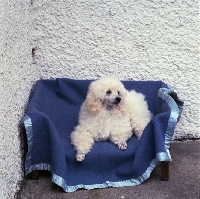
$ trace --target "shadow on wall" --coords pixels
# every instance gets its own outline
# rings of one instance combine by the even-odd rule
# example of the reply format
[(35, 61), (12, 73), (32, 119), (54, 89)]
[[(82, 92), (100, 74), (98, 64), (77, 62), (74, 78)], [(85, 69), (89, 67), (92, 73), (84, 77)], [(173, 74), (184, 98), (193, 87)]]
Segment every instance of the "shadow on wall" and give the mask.
[(21, 158), (22, 166), (21, 164), (22, 168), (22, 172), (24, 173), (25, 166), (26, 154), (28, 151), (28, 146), (26, 132), (23, 121), (21, 121), (23, 120), (19, 121), (18, 125), (19, 133), (20, 146)]

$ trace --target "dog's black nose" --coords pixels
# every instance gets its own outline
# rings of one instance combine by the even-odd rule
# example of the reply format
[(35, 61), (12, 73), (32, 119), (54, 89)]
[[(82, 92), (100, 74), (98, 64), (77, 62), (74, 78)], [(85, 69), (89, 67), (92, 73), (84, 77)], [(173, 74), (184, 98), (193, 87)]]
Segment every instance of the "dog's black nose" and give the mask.
[(120, 97), (116, 97), (115, 100), (117, 105), (121, 100), (121, 98)]

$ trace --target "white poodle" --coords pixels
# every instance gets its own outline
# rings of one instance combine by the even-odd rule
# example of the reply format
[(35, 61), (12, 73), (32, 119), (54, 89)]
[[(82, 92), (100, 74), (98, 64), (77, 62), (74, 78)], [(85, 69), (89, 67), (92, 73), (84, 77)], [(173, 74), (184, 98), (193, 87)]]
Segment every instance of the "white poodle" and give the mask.
[(139, 140), (142, 134), (145, 127), (151, 118), (151, 114), (146, 101), (144, 95), (133, 90), (131, 91), (127, 91), (121, 81), (114, 77), (104, 77), (94, 81), (90, 84), (88, 93), (86, 99), (82, 105), (79, 115), (79, 124), (75, 128), (71, 135), (71, 139), (72, 143), (77, 151), (76, 158), (77, 161), (83, 161), (86, 155), (91, 149), (95, 141), (105, 141), (109, 139), (112, 142), (117, 145), (119, 149), (124, 150), (126, 149), (127, 145), (126, 141), (131, 137), (134, 132)]

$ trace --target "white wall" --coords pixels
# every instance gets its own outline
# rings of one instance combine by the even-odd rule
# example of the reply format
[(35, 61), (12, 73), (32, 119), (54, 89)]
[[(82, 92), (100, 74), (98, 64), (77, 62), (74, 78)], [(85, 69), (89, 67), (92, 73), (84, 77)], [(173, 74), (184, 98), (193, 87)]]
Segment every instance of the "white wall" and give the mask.
[(37, 71), (32, 63), (30, 39), (31, 27), (31, 21), (29, 8), (30, 4), (29, 0), (9, 1), (4, 0), (0, 2), (0, 36), (1, 40), (0, 49), (0, 112), (0, 199), (8, 198), (9, 199), (14, 198), (15, 193), (19, 188), (19, 182), (23, 179), (22, 160), (22, 152), (21, 148), (23, 146), (19, 139), (21, 131), (20, 127), (31, 88), (37, 78), (38, 80)]
[[(199, 41), (198, 0), (122, 0), (118, 1), (102, 0), (21, 0), (17, 1), (1, 0), (0, 5), (0, 25), (1, 49), (0, 56), (2, 60), (0, 68), (1, 103), (0, 112), (1, 121), (0, 146), (0, 182), (1, 186), (0, 194), (4, 194), (0, 198), (13, 198), (15, 192), (19, 188), (18, 184), (23, 176), (19, 135), (21, 131), (19, 125), (24, 114), (30, 90), (37, 79), (46, 78), (68, 77), (78, 79), (92, 79), (104, 75), (114, 75), (124, 80), (161, 80), (177, 90), (180, 96), (185, 102), (183, 115), (175, 130), (175, 138), (200, 138), (200, 121), (199, 114), (200, 110), (199, 81), (200, 70), (199, 61)], [(35, 49), (33, 58), (32, 53), (33, 47)]]
[(40, 0), (33, 3), (33, 14), (34, 34), (32, 39), (36, 48), (36, 64), (42, 78), (68, 77), (78, 79), (86, 79), (95, 78), (102, 75), (114, 74), (121, 79), (132, 80), (161, 80), (167, 83), (171, 87), (177, 90), (180, 96), (185, 102), (184, 112), (182, 118), (177, 127), (175, 133), (175, 138), (200, 137), (200, 126), (199, 109), (200, 96), (198, 92), (199, 78), (200, 73), (198, 48), (199, 44), (198, 19), (198, 1), (192, 0), (187, 1), (177, 0), (122, 0), (118, 1), (102, 0), (64, 0), (60, 1), (50, 0)]

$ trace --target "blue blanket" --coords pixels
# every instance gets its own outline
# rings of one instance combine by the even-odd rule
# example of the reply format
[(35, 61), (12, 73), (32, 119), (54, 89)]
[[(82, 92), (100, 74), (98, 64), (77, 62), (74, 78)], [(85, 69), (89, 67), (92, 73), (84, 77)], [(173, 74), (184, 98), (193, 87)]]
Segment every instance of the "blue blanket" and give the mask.
[(144, 94), (146, 98), (150, 110), (154, 116), (146, 127), (140, 141), (133, 135), (127, 142), (128, 146), (125, 151), (121, 151), (112, 142), (99, 142), (94, 144), (94, 146), (83, 162), (76, 162), (75, 157), (76, 153), (69, 137), (74, 128), (78, 122), (78, 115), (81, 105), (86, 97), (88, 86), (92, 80), (75, 80), (64, 78), (60, 78), (55, 80), (39, 80), (35, 85), (30, 95), (29, 104), (26, 116), (24, 118), (24, 123), (26, 130), (28, 142), (28, 150), (25, 165), (25, 171), (26, 175), (35, 170), (49, 170), (52, 174), (52, 181), (63, 188), (67, 192), (73, 192), (80, 188), (90, 189), (97, 188), (131, 186), (141, 184), (144, 180), (148, 179), (153, 169), (158, 165), (160, 161), (171, 161), (171, 157), (169, 151), (170, 142), (174, 132), (174, 128), (181, 114), (184, 102), (180, 100), (175, 92), (169, 89), (167, 85), (160, 81), (123, 81), (123, 83), (128, 90), (134, 89)]

